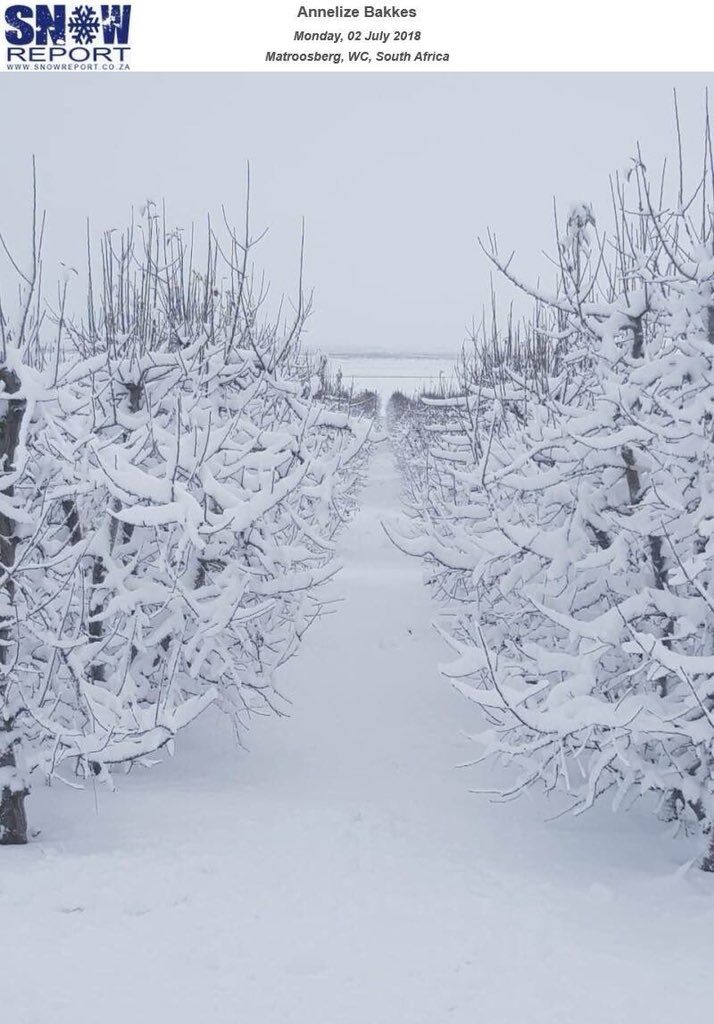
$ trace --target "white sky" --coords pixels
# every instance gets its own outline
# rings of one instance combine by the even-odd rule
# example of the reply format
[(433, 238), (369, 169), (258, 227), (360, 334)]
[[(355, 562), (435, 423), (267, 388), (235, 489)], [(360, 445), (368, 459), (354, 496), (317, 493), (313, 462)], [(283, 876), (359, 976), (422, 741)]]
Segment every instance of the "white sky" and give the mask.
[(699, 156), (705, 87), (714, 76), (347, 74), (180, 75), (4, 73), (0, 78), (3, 143), (0, 167), (0, 226), (10, 239), (18, 241), (28, 210), (30, 156), (36, 152), (49, 227), (45, 275), (53, 279), (60, 259), (81, 265), (86, 215), (97, 229), (125, 224), (131, 205), (165, 197), (172, 220), (184, 226), (225, 204), (238, 222), (242, 215), (245, 161), (251, 159), (255, 228), (271, 227), (259, 254), (277, 292), (291, 289), (295, 279), (301, 215), (307, 222), (307, 281), (316, 288), (315, 314), (310, 323), (310, 341), (329, 351), (456, 352), (472, 317), (489, 297), (489, 268), (475, 241), (488, 226), (495, 228), (504, 249), (516, 248), (524, 274), (549, 273), (538, 253), (552, 244), (552, 201), (591, 200), (607, 216), (609, 171), (624, 168), (638, 138), (654, 165), (673, 147), (672, 87), (676, 85), (688, 145)]

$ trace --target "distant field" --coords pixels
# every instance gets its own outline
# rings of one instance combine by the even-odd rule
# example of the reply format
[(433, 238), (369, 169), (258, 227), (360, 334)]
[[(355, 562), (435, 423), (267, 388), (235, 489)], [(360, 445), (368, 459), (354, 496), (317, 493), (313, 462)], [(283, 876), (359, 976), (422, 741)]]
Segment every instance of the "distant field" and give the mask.
[(337, 355), (330, 355), (333, 373), (341, 368), (346, 388), (353, 385), (355, 391), (366, 389), (377, 391), (384, 405), (393, 392), (399, 390), (408, 395), (427, 387), (438, 387), (441, 380), (448, 384), (454, 377), (455, 362), (452, 358), (423, 356), (413, 357), (398, 355)]

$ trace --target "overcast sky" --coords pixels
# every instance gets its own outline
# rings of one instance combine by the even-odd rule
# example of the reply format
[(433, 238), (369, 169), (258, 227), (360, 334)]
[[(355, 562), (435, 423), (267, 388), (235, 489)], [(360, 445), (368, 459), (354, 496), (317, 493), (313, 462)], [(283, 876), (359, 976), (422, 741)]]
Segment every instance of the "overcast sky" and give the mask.
[(545, 270), (538, 253), (552, 242), (552, 196), (566, 205), (575, 200), (589, 200), (606, 215), (609, 172), (625, 166), (638, 138), (654, 164), (673, 149), (672, 88), (676, 85), (688, 147), (699, 154), (705, 88), (714, 76), (585, 76), (390, 74), (147, 75), (6, 73), (0, 76), (2, 131), (0, 226), (17, 241), (28, 207), (30, 156), (37, 154), (43, 202), (49, 213), (45, 276), (53, 277), (60, 259), (81, 263), (85, 217), (98, 229), (125, 224), (132, 204), (165, 198), (173, 222), (185, 225), (224, 204), (241, 220), (246, 159), (252, 162), (254, 226), (271, 228), (258, 256), (278, 291), (290, 289), (295, 281), (301, 216), (307, 221), (307, 279), (317, 293), (309, 340), (328, 351), (369, 350), (455, 352), (489, 293), (489, 270), (475, 239), (491, 225), (506, 249), (515, 248), (524, 273), (534, 275)]

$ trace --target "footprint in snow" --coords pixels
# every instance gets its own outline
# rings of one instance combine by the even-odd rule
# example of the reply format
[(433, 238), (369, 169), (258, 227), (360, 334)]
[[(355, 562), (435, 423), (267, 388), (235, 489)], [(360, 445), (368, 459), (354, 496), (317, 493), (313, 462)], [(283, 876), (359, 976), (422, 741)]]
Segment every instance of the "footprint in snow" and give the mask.
[(150, 908), (146, 906), (136, 904), (138, 905), (130, 905), (123, 907), (124, 911), (127, 916), (136, 917), (146, 916), (150, 912)]

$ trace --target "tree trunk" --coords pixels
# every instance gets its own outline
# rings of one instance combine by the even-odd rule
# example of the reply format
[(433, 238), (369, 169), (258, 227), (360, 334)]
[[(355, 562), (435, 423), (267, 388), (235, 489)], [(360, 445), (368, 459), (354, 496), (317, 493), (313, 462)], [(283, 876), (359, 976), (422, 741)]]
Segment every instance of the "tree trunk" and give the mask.
[[(4, 777), (0, 795), (0, 845), (14, 845), (27, 843), (27, 824), (24, 802), (27, 791), (16, 773), (15, 742), (15, 716), (7, 706), (7, 678), (0, 675), (0, 771)], [(0, 420), (0, 472), (9, 472), (14, 466), (19, 436), (26, 405), (25, 401), (7, 401), (7, 410)], [(8, 571), (14, 564), (17, 542), (15, 523), (9, 516), (0, 512), (0, 572)], [(0, 666), (7, 664), (12, 631), (6, 620), (0, 619)], [(0, 381), (4, 386), (5, 395), (16, 393), (20, 388), (20, 380), (13, 371), (4, 366), (0, 371)], [(12, 606), (14, 595), (13, 579), (6, 579), (2, 585), (7, 603)], [(14, 488), (10, 486), (3, 490), (8, 497), (13, 497)]]
[[(668, 590), (668, 571), (663, 549), (662, 536), (650, 535), (648, 539), (655, 588), (661, 591)], [(636, 468), (634, 455), (629, 446), (623, 446), (622, 453), (631, 506), (639, 504), (642, 498), (642, 491), (640, 477)], [(643, 320), (641, 316), (632, 321), (633, 340), (632, 359), (641, 359), (644, 354), (644, 333)], [(674, 625), (672, 618), (667, 617), (662, 627), (662, 642), (664, 647), (670, 647)], [(659, 679), (659, 691), (661, 696), (666, 696), (668, 691), (667, 677)]]
[[(24, 803), (27, 791), (24, 786), (17, 788), (9, 786), (3, 786), (0, 796), (0, 845), (21, 845), (27, 843), (27, 821)], [(12, 737), (2, 735), (11, 733), (13, 722), (4, 720), (0, 724), (0, 770), (8, 768), (14, 776), (16, 765), (12, 741)]]
[(714, 828), (710, 833), (710, 841), (709, 848), (701, 864), (702, 871), (714, 872)]

